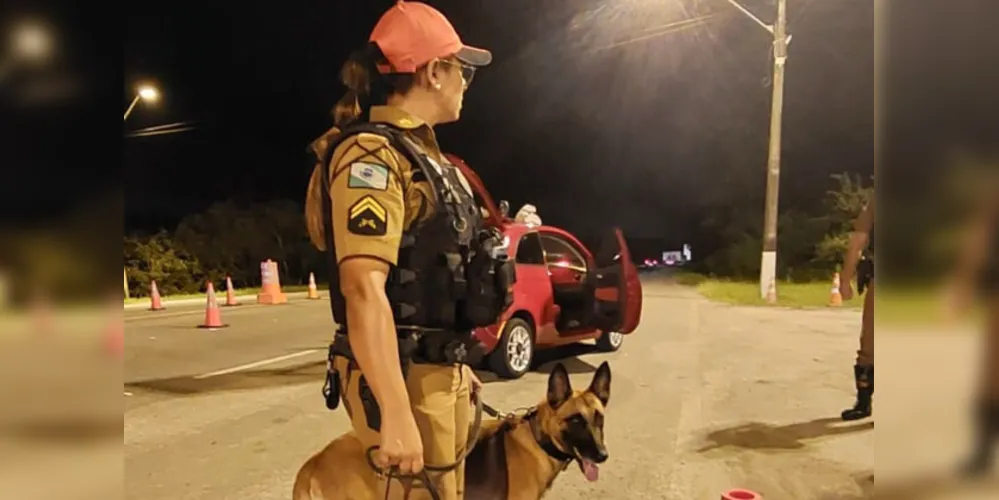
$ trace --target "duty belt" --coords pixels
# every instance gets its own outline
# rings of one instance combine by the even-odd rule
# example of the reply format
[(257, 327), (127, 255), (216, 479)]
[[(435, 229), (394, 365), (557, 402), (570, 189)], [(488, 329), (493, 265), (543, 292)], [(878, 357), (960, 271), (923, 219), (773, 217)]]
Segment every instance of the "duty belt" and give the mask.
[[(409, 360), (418, 364), (439, 364), (443, 365), (462, 364), (475, 365), (480, 362), (484, 354), (484, 350), (481, 344), (470, 334), (460, 334), (446, 331), (430, 330), (419, 331), (409, 328), (397, 330), (400, 360), (405, 364)], [(329, 359), (331, 363), (335, 356), (342, 356), (351, 360), (355, 360), (350, 346), (347, 334), (344, 330), (339, 330), (336, 334), (329, 350)]]

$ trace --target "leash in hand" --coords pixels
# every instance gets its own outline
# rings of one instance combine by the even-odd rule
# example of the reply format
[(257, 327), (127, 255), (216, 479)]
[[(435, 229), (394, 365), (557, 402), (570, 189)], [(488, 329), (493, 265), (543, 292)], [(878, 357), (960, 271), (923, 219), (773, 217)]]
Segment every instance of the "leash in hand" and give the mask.
[(379, 475), (389, 478), (389, 484), (386, 488), (386, 499), (389, 499), (389, 491), (392, 478), (400, 481), (407, 480), (419, 480), (429, 492), (433, 500), (442, 500), (440, 493), (430, 477), (429, 472), (444, 473), (453, 471), (466, 460), (474, 448), (481, 428), (483, 410), (487, 407), (486, 412), (493, 417), (500, 418), (501, 414), (493, 408), (484, 404), (477, 392), (472, 395), (475, 403), (475, 416), (466, 441), (465, 449), (454, 462), (444, 465), (425, 465), (422, 471), (416, 474), (404, 474), (399, 471), (397, 466), (390, 467), (387, 471), (378, 466), (374, 459), (374, 453), (379, 450), (380, 446), (372, 446), (366, 450), (366, 456), (369, 466)]

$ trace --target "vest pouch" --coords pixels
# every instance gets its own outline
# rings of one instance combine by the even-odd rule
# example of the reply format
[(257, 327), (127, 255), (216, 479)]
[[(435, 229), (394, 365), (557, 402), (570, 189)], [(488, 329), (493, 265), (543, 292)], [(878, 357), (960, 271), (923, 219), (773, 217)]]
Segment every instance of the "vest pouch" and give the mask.
[(874, 262), (873, 258), (865, 258), (861, 259), (857, 267), (857, 286), (859, 294), (863, 294), (874, 279)]
[(512, 286), (515, 281), (514, 267), (507, 254), (509, 242), (501, 233), (489, 229), (480, 233), (477, 240), (478, 246), (467, 268), (467, 277), (469, 289), (465, 303), (465, 317), (473, 327), (489, 326), (497, 322), (501, 315), (512, 303)]
[(462, 315), (471, 327), (481, 327), (490, 325), (496, 322), (502, 310), (498, 307), (502, 299), (497, 295), (495, 285), (495, 276), (492, 257), (483, 252), (478, 252), (472, 259), (466, 267), (467, 293), (463, 305)]
[(324, 383), (323, 392), (326, 407), (330, 410), (336, 410), (339, 406), (341, 399), (341, 381), (339, 372), (336, 369), (330, 368), (327, 373), (326, 379)]

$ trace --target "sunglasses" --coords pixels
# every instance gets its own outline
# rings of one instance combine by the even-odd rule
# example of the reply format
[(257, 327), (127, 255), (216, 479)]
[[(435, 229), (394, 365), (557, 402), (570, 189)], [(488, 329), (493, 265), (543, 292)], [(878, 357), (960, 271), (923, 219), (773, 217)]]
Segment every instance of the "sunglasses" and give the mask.
[(464, 88), (467, 89), (470, 85), (475, 74), (476, 68), (458, 61), (441, 59), (439, 62), (456, 67), (460, 70), (464, 83)]

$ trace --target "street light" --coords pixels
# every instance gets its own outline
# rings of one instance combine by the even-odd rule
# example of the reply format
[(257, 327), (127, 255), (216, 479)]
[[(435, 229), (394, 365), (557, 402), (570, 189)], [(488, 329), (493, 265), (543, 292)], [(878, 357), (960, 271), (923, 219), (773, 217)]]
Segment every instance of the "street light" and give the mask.
[(51, 51), (51, 38), (48, 30), (38, 24), (24, 23), (16, 28), (12, 34), (13, 55), (18, 56), (26, 60), (41, 61), (50, 55)]
[(157, 102), (160, 96), (159, 92), (155, 87), (148, 85), (144, 85), (138, 89), (138, 91), (135, 97), (127, 109), (124, 114), (124, 120), (127, 120), (137, 103), (141, 100), (151, 104)]
[(49, 30), (41, 24), (32, 22), (23, 22), (12, 29), (9, 44), (9, 49), (0, 55), (0, 80), (1, 82), (12, 69), (16, 63), (23, 63), (27, 62), (40, 63), (48, 59), (52, 52), (52, 37)]
[[(777, 0), (777, 21), (772, 25), (761, 20), (736, 0), (725, 0), (730, 4), (773, 36), (773, 60), (772, 95), (767, 172), (766, 197), (760, 279), (760, 287), (761, 297), (766, 298), (770, 283), (776, 284), (778, 202), (781, 150), (782, 115), (784, 95), (784, 70), (788, 55), (787, 50), (792, 38), (787, 32), (786, 0)], [(601, 49), (611, 48), (670, 33), (708, 19), (714, 15), (707, 15), (699, 18), (672, 23), (653, 33), (600, 48)]]
[(159, 98), (159, 94), (158, 90), (152, 87), (147, 86), (141, 88), (138, 93), (139, 97), (148, 102), (156, 102)]
[[(141, 100), (151, 104), (157, 102), (159, 99), (159, 91), (154, 87), (150, 85), (144, 85), (139, 88), (135, 97), (127, 109), (124, 114), (124, 121), (128, 121), (127, 120), (137, 103)], [(125, 299), (129, 297), (127, 281), (127, 269), (125, 269), (123, 274), (124, 284), (124, 291)]]
[(786, 0), (777, 0), (777, 20), (775, 25), (769, 25), (758, 18), (735, 0), (726, 0), (731, 4), (766, 30), (773, 36), (773, 72), (769, 151), (768, 152), (765, 214), (760, 279), (760, 292), (762, 298), (766, 298), (771, 282), (776, 287), (777, 237), (778, 204), (782, 130), (782, 116), (784, 92), (784, 73), (787, 57), (787, 49), (791, 39), (787, 32)]

